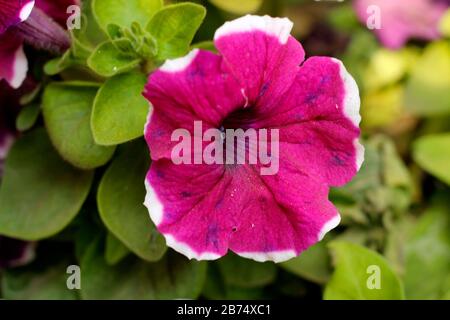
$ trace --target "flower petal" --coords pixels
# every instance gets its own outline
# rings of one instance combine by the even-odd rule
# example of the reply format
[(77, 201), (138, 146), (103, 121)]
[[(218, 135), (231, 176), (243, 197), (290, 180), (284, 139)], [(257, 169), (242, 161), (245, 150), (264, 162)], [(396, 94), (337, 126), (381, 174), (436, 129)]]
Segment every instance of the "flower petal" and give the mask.
[[(247, 16), (226, 24), (216, 32), (215, 43), (222, 56), (202, 51), (193, 51), (184, 58), (168, 61), (160, 69), (150, 76), (144, 94), (154, 107), (145, 129), (145, 137), (150, 148), (153, 162), (146, 178), (147, 195), (145, 203), (156, 226), (165, 237), (169, 246), (191, 258), (211, 260), (224, 256), (229, 249), (242, 256), (259, 261), (284, 261), (297, 255), (319, 240), (340, 222), (339, 214), (328, 198), (329, 185), (342, 185), (353, 176), (361, 165), (363, 147), (356, 141), (359, 137), (359, 95), (357, 85), (340, 62), (334, 59), (318, 57), (309, 59), (300, 67), (305, 54), (299, 43), (288, 34), (292, 25), (288, 19)], [(194, 145), (207, 128), (221, 128), (221, 124), (226, 128), (253, 128), (278, 129), (280, 138), (280, 154), (272, 154), (274, 149), (270, 147), (270, 153), (279, 160), (279, 171), (274, 175), (262, 176), (262, 165), (173, 164), (171, 154), (175, 145), (171, 140), (173, 130), (181, 128), (194, 135)], [(194, 123), (197, 119), (203, 122), (203, 132), (195, 134)]]
[(153, 161), (163, 157), (170, 158), (172, 147), (179, 142), (171, 142), (172, 132), (176, 129), (183, 128), (193, 133), (194, 121), (199, 120), (203, 121), (203, 130), (213, 127), (218, 128), (224, 117), (233, 110), (242, 105), (244, 100), (240, 93), (238, 83), (227, 71), (223, 69), (221, 57), (207, 51), (199, 50), (194, 50), (185, 57), (168, 61), (158, 70), (150, 75), (148, 83), (145, 88), (144, 95), (154, 106), (145, 129), (145, 137), (151, 149), (151, 154)]
[[(270, 261), (281, 262), (294, 257), (314, 243), (339, 222), (339, 216), (336, 210), (327, 199), (328, 190), (326, 186), (314, 181), (307, 176), (288, 169), (282, 169), (278, 175), (261, 177), (255, 167), (247, 165), (231, 167), (203, 165), (175, 165), (169, 160), (159, 160), (153, 163), (146, 180), (147, 194), (145, 204), (148, 208), (152, 219), (162, 234), (166, 237), (167, 245), (191, 258), (202, 260), (212, 260), (224, 256), (229, 248), (239, 255), (259, 261)], [(300, 185), (305, 192), (297, 192)]]
[(70, 46), (70, 38), (66, 31), (57, 23), (53, 20), (44, 12), (40, 8), (35, 8), (26, 22), (20, 24), (14, 28), (14, 32), (22, 38), (26, 44), (32, 45), (34, 48), (51, 52), (55, 54), (61, 54), (67, 50)]
[(22, 42), (21, 38), (16, 36), (13, 32), (8, 31), (0, 36), (0, 80), (5, 79), (9, 83), (11, 87), (16, 88), (20, 87), (26, 76), (28, 68), (28, 62), (23, 50)]
[(285, 93), (294, 79), (299, 65), (304, 59), (304, 52), (299, 42), (289, 34), (293, 25), (288, 18), (277, 18), (248, 15), (227, 23), (217, 30), (214, 39), (216, 47), (224, 58), (226, 64), (230, 69), (232, 74), (238, 79), (241, 86), (242, 93), (247, 100), (246, 105), (264, 105), (276, 100)]
[(254, 125), (260, 128), (279, 128), (280, 142), (280, 166), (295, 166), (300, 171), (314, 177), (321, 177), (323, 182), (332, 186), (339, 186), (348, 182), (360, 168), (363, 160), (363, 148), (358, 141), (360, 131), (358, 127), (360, 120), (359, 109), (360, 103), (358, 87), (341, 62), (335, 59), (326, 57), (312, 57), (305, 61), (298, 73), (294, 83), (283, 99), (275, 106), (264, 106), (258, 108)]
[(201, 260), (212, 260), (224, 255), (228, 248), (228, 234), (231, 229), (232, 219), (225, 214), (224, 210), (214, 210), (214, 206), (218, 207), (217, 204), (225, 191), (230, 177), (224, 177), (224, 167), (213, 165), (175, 165), (169, 160), (164, 159), (153, 162), (146, 179), (147, 196), (144, 203), (149, 210), (151, 218), (162, 234), (166, 237), (167, 245), (189, 257)]
[[(328, 199), (328, 187), (291, 167), (281, 167), (277, 175), (260, 175), (253, 166), (254, 175), (252, 180), (254, 189), (264, 189), (268, 193), (256, 193), (250, 198), (248, 203), (240, 214), (240, 228), (230, 240), (230, 248), (239, 255), (262, 262), (268, 260), (276, 262), (285, 261), (298, 255), (312, 245), (323, 238), (326, 233), (338, 225), (340, 221), (340, 217), (336, 209)], [(245, 180), (240, 182), (245, 184)]]
[(26, 20), (30, 14), (34, 6), (34, 0), (0, 0), (0, 34), (6, 31), (9, 27), (17, 24), (21, 22)]

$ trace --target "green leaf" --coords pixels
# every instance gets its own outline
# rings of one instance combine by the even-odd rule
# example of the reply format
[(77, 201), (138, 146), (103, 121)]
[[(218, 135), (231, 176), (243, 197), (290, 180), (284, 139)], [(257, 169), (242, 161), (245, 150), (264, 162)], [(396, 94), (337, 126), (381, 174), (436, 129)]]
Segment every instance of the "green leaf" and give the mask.
[[(343, 241), (333, 241), (328, 245), (332, 251), (336, 267), (331, 279), (326, 286), (324, 294), (324, 299), (331, 300), (341, 299), (360, 300), (378, 300), (385, 299), (392, 300), (404, 298), (402, 284), (385, 259), (377, 253), (364, 247)], [(376, 287), (376, 280), (372, 281), (378, 276), (380, 277), (379, 288)]]
[(110, 40), (101, 44), (97, 47), (89, 58), (87, 62), (89, 67), (95, 72), (100, 75), (106, 77), (110, 77), (116, 74), (129, 71), (137, 67), (140, 63), (140, 59), (123, 53), (116, 48)]
[(154, 15), (145, 29), (156, 39), (158, 46), (158, 52), (157, 57), (161, 60), (182, 56), (188, 52), (190, 44), (196, 32), (200, 26), (206, 14), (205, 7), (192, 3), (180, 3), (182, 4), (168, 5)]
[(59, 57), (49, 60), (44, 66), (44, 73), (48, 75), (55, 75), (72, 66), (75, 64), (74, 59), (73, 61), (71, 50), (67, 50), (61, 57)]
[(42, 267), (35, 264), (28, 266), (5, 271), (2, 281), (2, 288), (3, 298), (11, 300), (73, 300), (78, 299), (77, 290), (68, 290), (66, 283), (68, 275), (65, 269), (71, 264), (67, 260)]
[(261, 6), (264, 0), (248, 0), (244, 1), (240, 0), (208, 0), (217, 7), (223, 10), (239, 15), (256, 12)]
[(128, 73), (115, 76), (107, 80), (98, 92), (95, 99), (91, 122), (91, 126), (95, 141), (101, 145), (116, 145), (139, 137), (143, 135), (144, 128), (149, 110), (149, 102), (141, 95), (146, 81), (146, 75), (139, 73)]
[(414, 159), (423, 169), (450, 185), (450, 172), (449, 168), (450, 158), (450, 133), (445, 133), (443, 134), (437, 134), (424, 136), (416, 140), (413, 145), (413, 155)]
[(34, 89), (33, 89), (29, 92), (22, 95), (19, 100), (20, 105), (24, 105), (23, 106), (30, 104), (40, 97), (40, 94), (42, 90), (42, 84), (37, 84)]
[(16, 120), (16, 128), (20, 131), (24, 131), (28, 130), (32, 128), (36, 122), (39, 116), (40, 112), (40, 108), (39, 104), (35, 103), (34, 103), (24, 107), (20, 112)]
[(105, 259), (108, 265), (114, 265), (116, 264), (125, 258), (130, 252), (128, 248), (118, 239), (111, 233), (108, 233), (107, 236), (106, 240)]
[(443, 280), (450, 275), (450, 204), (448, 194), (444, 194), (437, 198), (433, 205), (423, 213), (417, 224), (410, 232), (405, 241), (405, 245), (403, 253), (404, 259), (404, 280), (406, 296), (409, 299), (438, 299), (443, 298), (447, 291), (450, 290), (449, 282)]
[(218, 264), (226, 285), (247, 288), (260, 287), (268, 284), (275, 280), (276, 273), (276, 268), (274, 263), (270, 262), (261, 263), (240, 257), (232, 253), (229, 253), (218, 261)]
[(218, 53), (217, 49), (216, 49), (213, 41), (201, 41), (203, 42), (199, 42), (192, 45), (191, 48), (196, 48), (213, 52), (214, 53)]
[[(450, 113), (450, 44), (446, 42), (442, 41), (440, 42), (435, 42), (427, 46), (422, 56), (416, 62), (410, 78), (406, 86), (406, 106), (408, 110), (418, 115), (426, 116), (430, 116)], [(439, 71), (439, 76), (435, 76), (437, 71)]]
[(93, 173), (89, 171), (81, 171), (74, 168), (62, 160), (54, 150), (43, 129), (38, 129), (20, 138), (13, 146), (6, 161), (4, 174), (0, 191), (0, 234), (26, 240), (37, 240), (51, 236), (59, 232), (71, 222), (80, 209), (90, 189)]
[(219, 266), (215, 263), (208, 264), (207, 277), (203, 290), (202, 295), (208, 299), (214, 300), (237, 299), (247, 300), (252, 299), (265, 299), (263, 287), (241, 287), (230, 285), (225, 283), (220, 270)]
[(105, 229), (99, 220), (98, 223), (91, 221), (92, 216), (97, 218), (99, 213), (95, 212), (95, 215), (90, 212), (90, 206), (84, 206), (85, 210), (82, 209), (77, 218), (77, 226), (74, 237), (75, 247), (75, 258), (79, 264), (82, 260), (82, 259), (92, 243), (96, 236), (104, 234)]
[(93, 49), (98, 44), (106, 40), (107, 36), (98, 23), (93, 11), (93, 0), (82, 0), (82, 17), (85, 17), (85, 24), (83, 25), (84, 19), (82, 22), (81, 29), (75, 29), (71, 31), (77, 39), (83, 44), (87, 47)]
[(205, 284), (202, 291), (202, 295), (211, 300), (226, 299), (226, 289), (227, 289), (217, 263), (210, 263), (208, 265), (206, 279)]
[(52, 83), (45, 89), (43, 97), (43, 114), (45, 123), (52, 142), (62, 157), (75, 166), (84, 169), (91, 169), (104, 165), (112, 156), (114, 152), (114, 148), (97, 145), (94, 141), (90, 127), (90, 123), (92, 104), (98, 89), (97, 85), (64, 82), (62, 83)]
[(320, 242), (300, 254), (300, 256), (280, 264), (281, 267), (290, 272), (308, 280), (318, 283), (323, 284), (327, 282), (331, 274), (330, 265), (330, 260), (326, 246), (324, 242)]
[(93, 0), (92, 7), (95, 17), (99, 25), (106, 31), (108, 24), (116, 24), (122, 27), (130, 27), (133, 22), (137, 22), (142, 25), (146, 24), (157, 10), (161, 9), (163, 5), (162, 0)]
[(156, 263), (148, 263), (131, 256), (114, 266), (109, 266), (104, 259), (99, 242), (92, 244), (82, 261), (81, 267), (83, 271), (81, 295), (83, 299), (109, 299), (113, 300), (122, 299), (130, 300), (165, 299), (194, 299), (198, 297), (205, 281), (207, 264), (203, 262), (190, 261), (178, 254), (170, 252), (163, 259)]
[(113, 40), (121, 38), (123, 36), (122, 32), (122, 28), (119, 25), (112, 23), (107, 25), (107, 33), (110, 39)]
[(112, 163), (104, 175), (99, 185), (97, 197), (98, 206), (101, 218), (109, 230), (132, 251), (140, 257), (148, 261), (156, 261), (160, 259), (166, 250), (164, 238), (160, 235), (151, 221), (147, 210), (143, 204), (145, 197), (145, 190), (144, 183), (147, 170), (148, 170), (150, 161), (147, 147), (140, 139), (122, 147), (118, 156)]

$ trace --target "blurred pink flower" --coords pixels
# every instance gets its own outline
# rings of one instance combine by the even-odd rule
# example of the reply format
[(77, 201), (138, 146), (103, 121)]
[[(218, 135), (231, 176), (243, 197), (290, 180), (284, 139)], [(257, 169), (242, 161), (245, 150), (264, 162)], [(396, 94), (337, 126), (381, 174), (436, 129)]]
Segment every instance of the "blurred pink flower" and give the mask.
[(379, 9), (381, 25), (379, 29), (374, 29), (374, 32), (378, 37), (384, 46), (393, 49), (401, 48), (410, 38), (429, 40), (439, 39), (440, 35), (438, 28), (439, 20), (449, 6), (449, 1), (445, 0), (355, 0), (354, 7), (358, 17), (362, 23), (367, 23), (368, 19), (375, 13), (370, 9), (375, 8)]

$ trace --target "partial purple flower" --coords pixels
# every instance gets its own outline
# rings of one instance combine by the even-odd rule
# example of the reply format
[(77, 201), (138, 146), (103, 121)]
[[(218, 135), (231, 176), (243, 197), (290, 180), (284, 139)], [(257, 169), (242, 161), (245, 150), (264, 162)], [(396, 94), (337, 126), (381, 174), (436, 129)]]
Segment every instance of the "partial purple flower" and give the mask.
[[(345, 185), (357, 172), (363, 160), (363, 148), (358, 141), (360, 133), (359, 98), (358, 87), (341, 62), (330, 57), (312, 57), (304, 61), (304, 52), (300, 43), (290, 35), (293, 24), (289, 19), (254, 16), (245, 16), (221, 26), (215, 34), (215, 45), (221, 55), (202, 50), (194, 50), (185, 57), (168, 61), (150, 76), (143, 95), (154, 105), (144, 132), (153, 162), (146, 178), (147, 195), (145, 201), (152, 219), (171, 247), (190, 258), (212, 260), (225, 255), (229, 249), (242, 256), (259, 261), (284, 261), (294, 257), (318, 241), (341, 221), (339, 214), (328, 198), (329, 187)], [(261, 175), (262, 161), (255, 164), (173, 164), (171, 154), (178, 141), (172, 141), (172, 133), (181, 127), (194, 136), (195, 121), (203, 122), (203, 129), (279, 129), (279, 171), (273, 175)]]
[(441, 18), (449, 6), (449, 1), (445, 0), (354, 0), (354, 7), (359, 19), (362, 23), (366, 24), (369, 18), (372, 19), (371, 15), (377, 13), (370, 8), (376, 8), (380, 14), (380, 20), (381, 24), (379, 29), (374, 29), (374, 31), (384, 46), (393, 49), (401, 48), (410, 38), (429, 40), (433, 40), (441, 37), (438, 27)]
[(10, 0), (0, 0), (0, 34), (5, 32), (8, 28), (26, 20), (29, 16), (34, 6), (34, 0), (16, 0), (18, 1)]
[(23, 47), (23, 43), (29, 44), (38, 49), (46, 50), (58, 54), (66, 50), (70, 45), (70, 41), (66, 32), (61, 25), (65, 25), (64, 17), (67, 16), (66, 10), (69, 5), (74, 4), (78, 4), (79, 0), (59, 0), (55, 1), (45, 0), (30, 1), (18, 0), (0, 0), (0, 80), (4, 79), (14, 88), (19, 88), (26, 76), (28, 68), (28, 62), (24, 53)]
[(27, 242), (20, 240), (0, 236), (0, 269), (7, 268), (17, 267), (22, 266), (30, 262), (34, 258), (35, 252), (34, 250), (35, 244), (31, 242)]
[(23, 95), (32, 91), (36, 86), (35, 81), (29, 77), (24, 82), (21, 87), (15, 90), (10, 87), (7, 83), (0, 81), (0, 182), (2, 174), (4, 161), (12, 144), (17, 136), (16, 125), (16, 118), (21, 108), (20, 99)]

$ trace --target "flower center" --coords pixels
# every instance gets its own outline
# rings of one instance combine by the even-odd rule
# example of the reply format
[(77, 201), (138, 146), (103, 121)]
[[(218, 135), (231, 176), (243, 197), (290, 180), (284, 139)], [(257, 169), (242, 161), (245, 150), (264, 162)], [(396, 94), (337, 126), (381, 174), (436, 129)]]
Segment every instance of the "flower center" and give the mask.
[(242, 107), (230, 113), (224, 120), (221, 127), (225, 130), (228, 129), (241, 129), (245, 130), (253, 127), (253, 122), (256, 116), (254, 107), (249, 106), (247, 107)]

